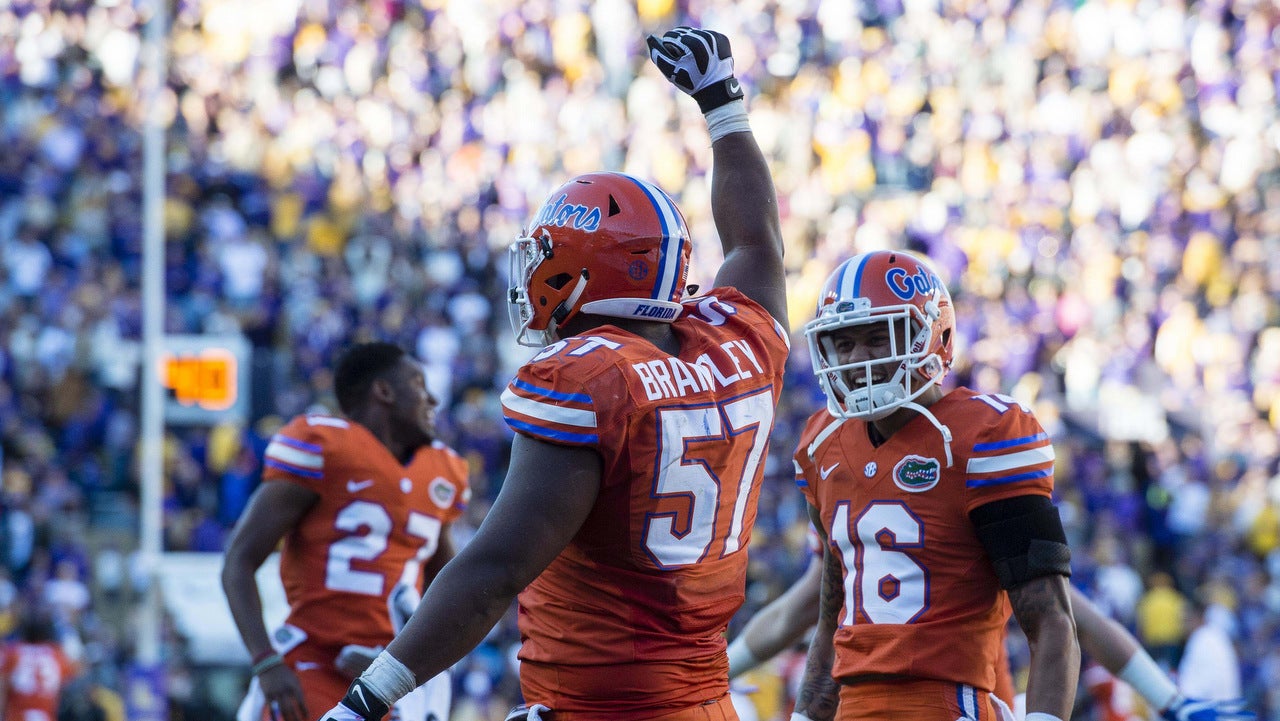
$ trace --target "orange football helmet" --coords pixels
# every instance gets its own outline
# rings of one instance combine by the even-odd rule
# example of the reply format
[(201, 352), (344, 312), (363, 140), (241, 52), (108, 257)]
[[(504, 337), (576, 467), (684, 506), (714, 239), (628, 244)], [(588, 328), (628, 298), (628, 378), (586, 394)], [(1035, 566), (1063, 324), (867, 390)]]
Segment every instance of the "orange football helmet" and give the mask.
[[(828, 410), (836, 417), (878, 420), (918, 398), (925, 390), (941, 381), (952, 364), (955, 320), (950, 294), (930, 264), (925, 259), (900, 251), (875, 251), (850, 258), (837, 267), (825, 284), (819, 298), (816, 317), (804, 325), (813, 367), (828, 400)], [(887, 330), (891, 351), (886, 357), (842, 364), (837, 355), (831, 333), (840, 329), (881, 323)]]
[(552, 192), (532, 221), (529, 231), (510, 246), (510, 271), (509, 308), (512, 325), (520, 345), (540, 347), (559, 340), (558, 330), (580, 313), (667, 322), (677, 319), (688, 273), (691, 244), (685, 222), (675, 203), (656, 186), (627, 174), (597, 171), (576, 177)]

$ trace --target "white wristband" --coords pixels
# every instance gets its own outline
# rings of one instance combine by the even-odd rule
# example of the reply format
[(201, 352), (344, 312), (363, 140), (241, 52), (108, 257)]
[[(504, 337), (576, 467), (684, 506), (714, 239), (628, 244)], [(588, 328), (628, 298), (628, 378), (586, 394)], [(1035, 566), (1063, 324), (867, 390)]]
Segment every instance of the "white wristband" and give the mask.
[(1060, 718), (1051, 714), (1042, 712), (1034, 712), (1026, 714), (1024, 721), (1063, 721)]
[(790, 717), (790, 721), (814, 721), (807, 716), (801, 713), (793, 712)]
[(751, 130), (744, 100), (735, 100), (709, 111), (704, 115), (712, 143), (729, 134), (740, 132), (747, 132)]
[(1169, 707), (1177, 697), (1177, 688), (1172, 681), (1148, 653), (1142, 650), (1137, 650), (1121, 670), (1117, 677), (1129, 685), (1154, 708), (1161, 711)]
[(729, 677), (732, 679), (758, 666), (761, 662), (748, 647), (743, 638), (739, 636), (728, 646), (727, 653), (729, 665)]
[(401, 662), (384, 649), (372, 662), (360, 677), (368, 689), (389, 706), (415, 689), (418, 685), (412, 672)]

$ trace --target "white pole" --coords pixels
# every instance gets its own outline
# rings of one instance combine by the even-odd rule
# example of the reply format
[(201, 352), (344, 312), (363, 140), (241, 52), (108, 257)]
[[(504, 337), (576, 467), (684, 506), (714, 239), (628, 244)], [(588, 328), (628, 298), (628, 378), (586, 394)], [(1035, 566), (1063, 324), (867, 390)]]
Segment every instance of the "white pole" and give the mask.
[(149, 580), (138, 623), (137, 661), (145, 667), (160, 663), (160, 603), (157, 572), (162, 551), (163, 399), (159, 369), (164, 329), (164, 265), (165, 131), (159, 105), (167, 74), (166, 42), (167, 0), (150, 0), (151, 14), (146, 24), (142, 59), (144, 75), (143, 192), (143, 256), (142, 279), (143, 321), (143, 355), (141, 429), (140, 558)]

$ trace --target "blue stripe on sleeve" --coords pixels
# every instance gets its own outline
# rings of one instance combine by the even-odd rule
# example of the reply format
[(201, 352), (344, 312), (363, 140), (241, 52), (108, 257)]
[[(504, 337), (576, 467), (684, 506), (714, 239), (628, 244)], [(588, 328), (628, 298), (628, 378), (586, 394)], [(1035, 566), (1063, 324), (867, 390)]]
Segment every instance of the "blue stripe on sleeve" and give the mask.
[(278, 433), (274, 438), (284, 445), (297, 449), (318, 454), (322, 454), (323, 450), (321, 446), (301, 441)]
[(528, 433), (532, 435), (558, 441), (576, 443), (595, 444), (599, 442), (599, 434), (586, 434), (569, 432), (548, 428), (517, 420), (508, 417), (506, 421), (514, 429)]
[(1024, 444), (1046, 440), (1048, 437), (1046, 433), (1041, 432), (1035, 435), (988, 443), (976, 444), (973, 448), (973, 452), (982, 452), (1002, 449)]
[(1021, 481), (1048, 477), (1052, 475), (1052, 469), (1044, 469), (1037, 471), (1033, 471), (1015, 475), (996, 478), (976, 480), (971, 479), (966, 481), (966, 487), (973, 488), (1011, 483)]
[(275, 468), (302, 477), (317, 480), (323, 477), (323, 473), (320, 471), (311, 470), (293, 466), (283, 462), (268, 458), (264, 463), (267, 466)]
[(536, 386), (516, 378), (512, 383), (513, 386), (528, 393), (534, 394), (554, 400), (567, 401), (590, 404), (594, 403), (589, 395), (583, 394), (579, 394), (565, 393)]

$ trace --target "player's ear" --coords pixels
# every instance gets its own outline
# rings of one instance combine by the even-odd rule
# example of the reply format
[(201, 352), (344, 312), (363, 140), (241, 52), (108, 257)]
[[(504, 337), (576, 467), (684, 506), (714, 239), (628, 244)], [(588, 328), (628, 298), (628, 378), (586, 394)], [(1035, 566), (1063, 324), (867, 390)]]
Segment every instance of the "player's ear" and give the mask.
[(371, 398), (377, 401), (390, 404), (394, 402), (395, 394), (393, 384), (389, 378), (384, 377), (374, 378), (370, 386), (370, 392)]

